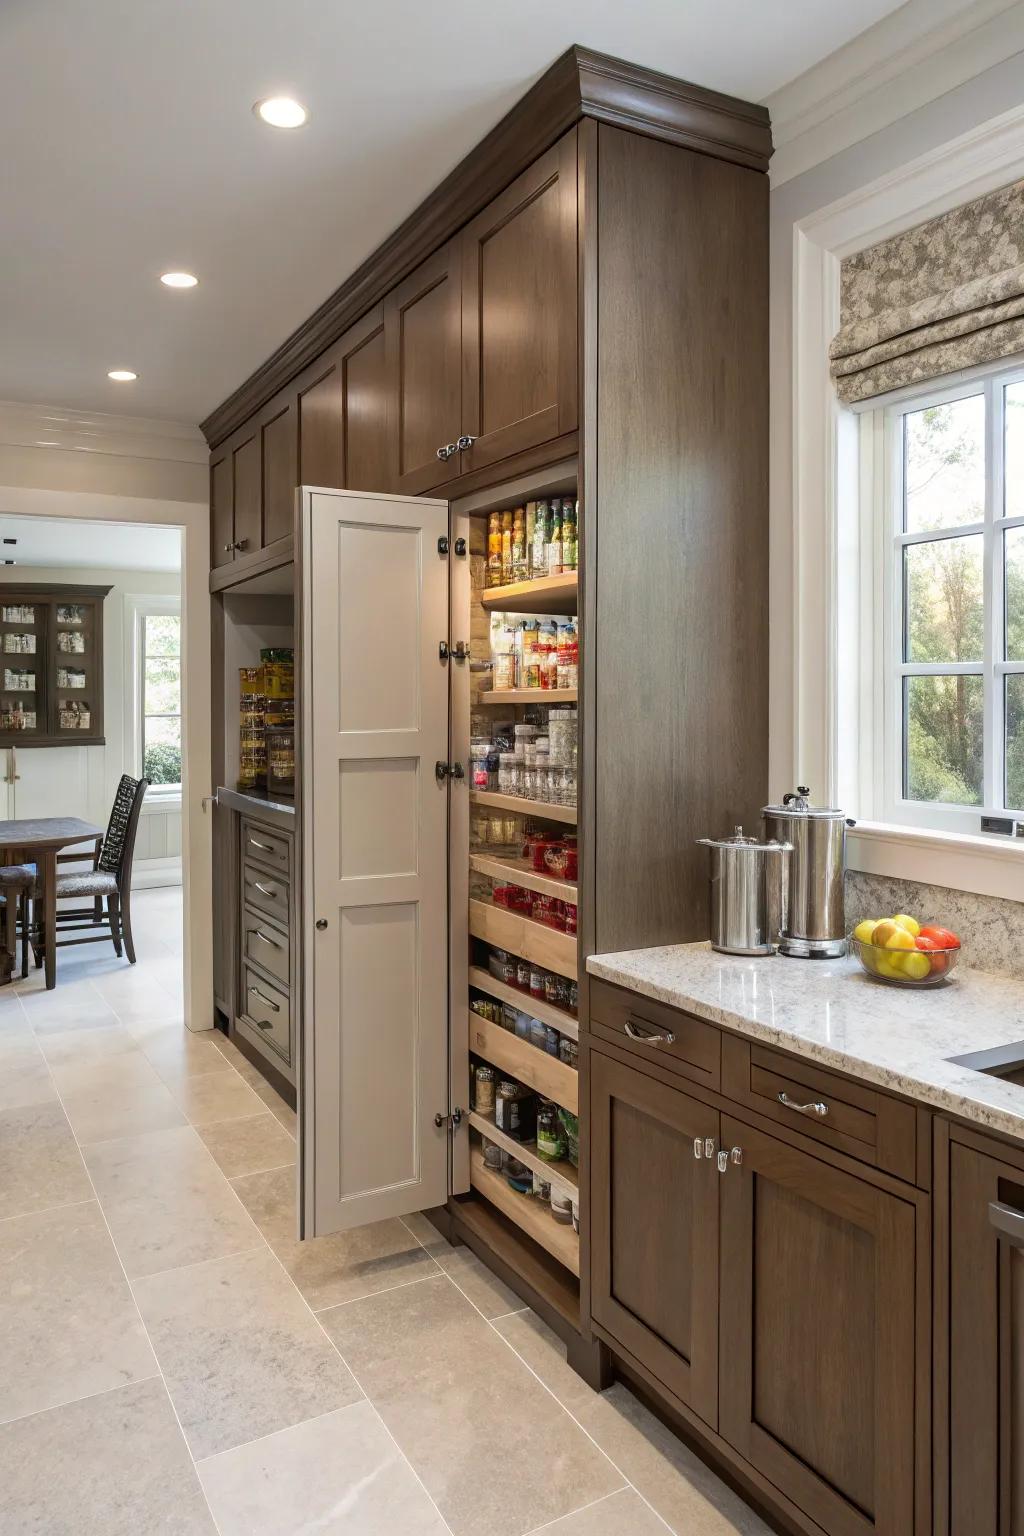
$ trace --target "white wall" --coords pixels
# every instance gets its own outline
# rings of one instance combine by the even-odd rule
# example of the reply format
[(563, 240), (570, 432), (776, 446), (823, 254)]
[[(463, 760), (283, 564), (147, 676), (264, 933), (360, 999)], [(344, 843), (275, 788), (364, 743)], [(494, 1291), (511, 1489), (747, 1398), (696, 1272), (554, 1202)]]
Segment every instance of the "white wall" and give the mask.
[[(111, 590), (104, 602), (104, 746), (17, 747), (18, 783), (0, 783), (0, 800), (7, 793), (5, 817), (24, 816), (73, 815), (105, 827), (120, 774), (136, 771), (132, 742), (132, 679), (128, 674), (131, 616), (126, 607), (126, 596), (181, 596), (179, 573), (93, 568), (19, 565), (0, 569), (0, 587), (26, 583), (111, 585)], [(181, 800), (170, 809), (161, 809), (158, 802), (144, 803), (135, 846), (135, 886), (178, 883), (181, 877)], [(116, 531), (97, 527), (97, 538), (116, 538)], [(0, 765), (9, 750), (0, 749)]]

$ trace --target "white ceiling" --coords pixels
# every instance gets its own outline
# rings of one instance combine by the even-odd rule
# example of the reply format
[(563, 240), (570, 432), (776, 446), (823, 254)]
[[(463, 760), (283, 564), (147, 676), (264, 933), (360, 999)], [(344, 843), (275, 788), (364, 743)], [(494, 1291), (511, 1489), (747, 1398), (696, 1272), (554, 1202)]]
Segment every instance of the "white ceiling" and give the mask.
[[(891, 0), (513, 0), (376, 0), (368, 5), (325, 0), (3, 0), (0, 11), (0, 206), (3, 223), (0, 299), (0, 398), (196, 422), (218, 404), (345, 278), (510, 107), (557, 56), (575, 42), (747, 99), (762, 99), (899, 6)], [(250, 112), (255, 100), (280, 91), (296, 95), (311, 109), (310, 123), (293, 133), (268, 130)], [(200, 276), (197, 290), (170, 292), (157, 282), (160, 272), (181, 267)], [(116, 366), (138, 371), (137, 383), (116, 386), (105, 373)]]
[(35, 566), (175, 572), (181, 570), (180, 533), (174, 528), (83, 521), (71, 518), (57, 519), (21, 516), (0, 512), (0, 540), (16, 539), (16, 545), (0, 544), (0, 561), (15, 559), (15, 568)]

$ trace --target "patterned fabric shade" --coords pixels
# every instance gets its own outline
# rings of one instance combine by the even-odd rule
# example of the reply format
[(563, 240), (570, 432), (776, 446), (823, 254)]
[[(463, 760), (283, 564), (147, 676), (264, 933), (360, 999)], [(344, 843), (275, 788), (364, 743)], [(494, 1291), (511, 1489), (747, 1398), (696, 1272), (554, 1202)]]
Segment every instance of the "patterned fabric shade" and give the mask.
[(830, 348), (831, 370), (840, 400), (851, 403), (1024, 351), (1024, 181), (1018, 181), (843, 260), (841, 271), (841, 327)]

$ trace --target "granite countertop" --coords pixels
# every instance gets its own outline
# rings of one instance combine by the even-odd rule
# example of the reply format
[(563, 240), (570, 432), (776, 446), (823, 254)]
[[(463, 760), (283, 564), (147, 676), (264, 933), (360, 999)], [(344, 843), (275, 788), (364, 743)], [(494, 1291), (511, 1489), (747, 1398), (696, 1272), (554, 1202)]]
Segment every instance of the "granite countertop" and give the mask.
[(947, 1058), (1024, 1040), (1024, 984), (960, 966), (947, 985), (914, 991), (885, 985), (868, 978), (852, 955), (837, 961), (812, 961), (780, 957), (746, 958), (717, 954), (706, 944), (691, 944), (591, 956), (586, 967), (594, 976), (688, 1011), (744, 1035), (803, 1056), (996, 1131), (1024, 1139), (1024, 1088), (950, 1062)]

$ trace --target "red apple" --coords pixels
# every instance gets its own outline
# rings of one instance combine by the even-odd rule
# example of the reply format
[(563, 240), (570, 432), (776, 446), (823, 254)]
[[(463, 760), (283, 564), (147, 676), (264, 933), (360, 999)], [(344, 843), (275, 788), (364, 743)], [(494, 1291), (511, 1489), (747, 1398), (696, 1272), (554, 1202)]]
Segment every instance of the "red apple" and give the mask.
[(928, 953), (931, 967), (931, 973), (937, 975), (945, 973), (948, 967), (948, 960), (945, 950), (948, 946), (941, 945), (931, 936), (923, 932), (915, 940), (916, 949)]
[(949, 930), (937, 925), (927, 925), (922, 927), (920, 936), (933, 939), (938, 949), (958, 949), (962, 946), (959, 938)]

